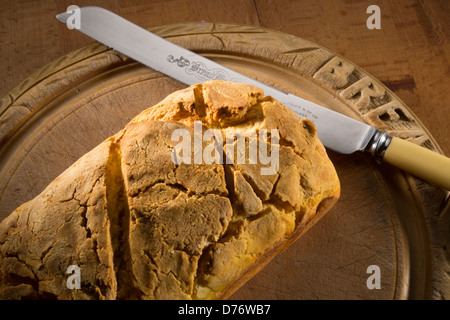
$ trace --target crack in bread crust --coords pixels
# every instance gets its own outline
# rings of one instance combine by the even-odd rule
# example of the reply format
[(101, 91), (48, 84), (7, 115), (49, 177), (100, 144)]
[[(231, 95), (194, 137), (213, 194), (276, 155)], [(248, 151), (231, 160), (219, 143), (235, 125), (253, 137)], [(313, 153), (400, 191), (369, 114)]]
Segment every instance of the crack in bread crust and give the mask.
[[(39, 196), (18, 208), (0, 224), (0, 298), (5, 299), (55, 298), (64, 299), (115, 299), (116, 282), (112, 267), (111, 249), (108, 229), (103, 228), (109, 224), (106, 212), (105, 175), (109, 154), (110, 142), (106, 141), (84, 156), (52, 182)], [(81, 284), (85, 290), (68, 290), (66, 283), (66, 269), (71, 265), (78, 265), (83, 273)], [(32, 288), (11, 282), (11, 277), (17, 276), (22, 277), (31, 272), (38, 283)], [(14, 264), (7, 264), (7, 256), (17, 258)]]
[[(340, 189), (337, 174), (316, 134), (314, 125), (308, 120), (301, 119), (284, 106), (270, 97), (264, 97), (261, 90), (252, 86), (221, 81), (211, 81), (175, 92), (155, 106), (146, 110), (135, 118), (121, 131), (84, 156), (56, 179), (36, 198), (18, 208), (0, 224), (0, 298), (114, 299), (201, 299), (226, 298), (257, 272), (276, 254), (293, 242), (331, 207), (338, 200)], [(203, 129), (219, 129), (224, 137), (230, 134), (248, 135), (266, 129), (279, 129), (279, 169), (276, 174), (265, 176), (260, 173), (261, 164), (174, 164), (171, 153), (177, 142), (170, 140), (175, 129), (184, 129), (193, 134), (194, 121), (201, 121)], [(82, 290), (69, 290), (65, 284), (67, 267), (72, 264), (80, 265), (82, 274)], [(223, 153), (232, 146), (223, 139)], [(249, 137), (244, 146), (249, 149)]]

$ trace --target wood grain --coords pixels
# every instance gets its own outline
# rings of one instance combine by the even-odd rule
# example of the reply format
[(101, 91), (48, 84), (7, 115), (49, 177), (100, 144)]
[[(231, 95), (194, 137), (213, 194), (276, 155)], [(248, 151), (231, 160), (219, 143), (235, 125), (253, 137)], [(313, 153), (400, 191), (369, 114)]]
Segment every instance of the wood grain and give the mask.
[[(302, 94), (356, 118), (363, 116), (374, 125), (449, 155), (447, 106), (445, 94), (448, 77), (448, 24), (445, 13), (449, 6), (439, 1), (434, 4), (412, 1), (382, 2), (382, 30), (368, 30), (365, 26), (367, 2), (289, 1), (215, 1), (174, 1), (109, 1), (97, 3), (180, 44), (208, 55), (222, 63), (298, 94)], [(7, 161), (13, 170), (2, 166), (1, 201), (2, 215), (37, 193), (61, 171), (103, 139), (118, 130), (142, 108), (153, 104), (170, 92), (182, 87), (179, 83), (132, 63), (127, 59), (52, 20), (55, 12), (62, 12), (70, 3), (41, 2), (35, 5), (19, 1), (2, 3), (0, 40), (2, 45), (2, 73), (7, 75), (0, 88), (6, 92), (0, 103), (0, 135), (7, 143), (12, 134), (21, 141), (17, 150), (7, 150), (17, 158)], [(448, 272), (450, 210), (446, 193), (403, 175), (391, 168), (373, 162), (362, 155), (344, 156), (331, 153), (344, 187), (342, 197), (335, 209), (291, 247), (277, 258), (233, 296), (237, 298), (350, 298), (364, 299), (433, 298), (444, 299), (449, 297)], [(383, 290), (369, 291), (365, 285), (366, 269), (369, 264), (380, 264), (384, 271)], [(159, 26), (179, 21), (196, 21), (193, 25)], [(285, 69), (295, 69), (298, 74), (286, 82)], [(255, 29), (250, 25), (259, 25), (286, 32), (274, 34), (268, 29)], [(236, 25), (211, 24), (207, 21), (240, 23)], [(247, 59), (233, 59), (235, 53)], [(43, 32), (36, 31), (35, 25), (41, 25)], [(404, 292), (405, 283), (413, 284)], [(304, 39), (312, 40), (326, 49)]]

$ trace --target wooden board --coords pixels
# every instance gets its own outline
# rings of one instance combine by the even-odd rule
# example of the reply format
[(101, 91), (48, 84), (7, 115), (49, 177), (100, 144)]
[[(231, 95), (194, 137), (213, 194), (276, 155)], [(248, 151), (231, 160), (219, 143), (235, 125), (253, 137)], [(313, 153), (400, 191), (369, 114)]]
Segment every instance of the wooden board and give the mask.
[[(449, 260), (450, 213), (448, 193), (403, 173), (364, 154), (340, 155), (330, 151), (330, 156), (336, 167), (342, 183), (342, 194), (339, 203), (320, 221), (297, 242), (275, 258), (272, 262), (231, 297), (237, 299), (407, 299), (444, 298), (450, 295)], [(92, 43), (45, 66), (19, 84), (2, 98), (0, 106), (0, 221), (19, 205), (39, 194), (49, 182), (81, 156), (106, 138), (117, 132), (134, 116), (175, 90), (183, 88), (182, 84), (143, 66), (97, 43)], [(191, 23), (152, 28), (150, 30), (180, 45), (204, 55), (222, 64), (286, 91), (299, 95), (399, 136), (439, 152), (440, 148), (417, 117), (390, 91), (377, 80), (352, 63), (322, 47), (294, 36), (257, 27), (201, 23)], [(369, 267), (374, 265), (380, 268), (381, 289), (368, 289)]]

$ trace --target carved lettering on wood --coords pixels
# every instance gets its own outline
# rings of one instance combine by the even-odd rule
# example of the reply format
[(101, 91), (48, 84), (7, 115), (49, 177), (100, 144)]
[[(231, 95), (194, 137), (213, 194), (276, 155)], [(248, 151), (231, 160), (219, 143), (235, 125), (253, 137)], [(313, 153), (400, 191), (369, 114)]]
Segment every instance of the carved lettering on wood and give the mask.
[(354, 72), (354, 66), (350, 63), (336, 56), (330, 60), (315, 73), (313, 77), (325, 83), (334, 89), (338, 89), (343, 87), (347, 85), (349, 76)]
[(385, 89), (367, 76), (365, 76), (357, 81), (341, 92), (342, 96), (347, 99), (353, 98), (359, 94), (358, 100), (356, 101), (355, 106), (362, 111), (367, 108), (368, 108), (371, 102), (371, 98), (378, 98), (383, 97), (385, 93)]
[(375, 108), (362, 115), (373, 125), (376, 126), (379, 130), (386, 131), (392, 136), (396, 136), (420, 145), (427, 146), (429, 139), (426, 133), (420, 127), (415, 120), (414, 117), (401, 102), (395, 99), (390, 102)]
[[(426, 133), (420, 129), (420, 125), (416, 122), (414, 117), (402, 103), (388, 94), (383, 86), (366, 75), (360, 72), (356, 72), (354, 65), (347, 61), (339, 57), (335, 56), (322, 66), (314, 73), (313, 78), (322, 82), (328, 87), (337, 91), (341, 88), (340, 95), (343, 97), (372, 125), (383, 131), (387, 131), (390, 135), (399, 137), (421, 145), (425, 145), (429, 144), (429, 139)], [(393, 99), (391, 101), (380, 105), (375, 105), (372, 101), (373, 98)]]
[(394, 100), (372, 110), (364, 115), (372, 124), (376, 126), (381, 130), (385, 130), (389, 128), (392, 123), (400, 122), (404, 122), (404, 126), (408, 122), (413, 122), (414, 120), (413, 116), (408, 112), (398, 100)]

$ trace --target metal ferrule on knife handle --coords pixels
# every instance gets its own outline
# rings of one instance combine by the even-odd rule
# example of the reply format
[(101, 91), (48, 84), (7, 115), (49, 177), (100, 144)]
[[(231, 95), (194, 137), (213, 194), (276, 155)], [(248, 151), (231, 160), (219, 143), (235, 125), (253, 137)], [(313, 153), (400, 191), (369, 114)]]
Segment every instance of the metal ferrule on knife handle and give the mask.
[(377, 158), (383, 158), (384, 155), (392, 139), (386, 132), (379, 131), (378, 128), (364, 151), (368, 152), (373, 156)]

